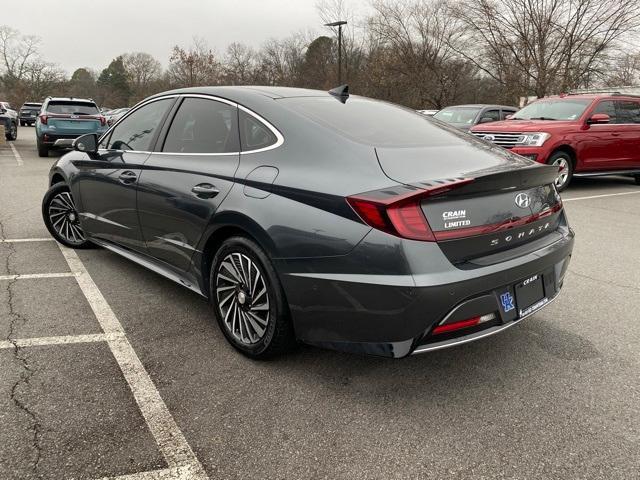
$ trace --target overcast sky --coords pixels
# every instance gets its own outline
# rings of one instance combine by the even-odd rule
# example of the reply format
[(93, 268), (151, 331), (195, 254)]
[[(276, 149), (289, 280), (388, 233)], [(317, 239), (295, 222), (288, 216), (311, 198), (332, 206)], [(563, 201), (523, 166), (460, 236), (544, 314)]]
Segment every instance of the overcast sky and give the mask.
[(268, 38), (283, 38), (295, 32), (313, 30), (320, 32), (322, 28), (314, 0), (104, 0), (21, 0), (11, 2), (10, 8), (3, 9), (0, 24), (7, 24), (25, 34), (38, 35), (42, 40), (41, 53), (45, 60), (56, 63), (69, 73), (80, 67), (102, 69), (118, 54), (135, 51), (145, 51), (152, 54), (166, 66), (171, 48), (176, 44), (186, 47), (190, 45), (194, 36), (202, 37), (219, 53), (223, 53), (227, 45), (235, 41), (258, 47)]

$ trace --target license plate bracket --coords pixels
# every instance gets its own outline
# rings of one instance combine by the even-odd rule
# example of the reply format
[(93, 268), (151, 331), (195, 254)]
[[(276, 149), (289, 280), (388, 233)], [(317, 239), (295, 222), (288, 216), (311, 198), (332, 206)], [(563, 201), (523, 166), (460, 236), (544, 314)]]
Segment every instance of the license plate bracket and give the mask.
[(515, 295), (518, 308), (518, 312), (520, 317), (527, 315), (538, 309), (548, 302), (548, 300), (544, 293), (544, 289), (543, 274), (537, 274), (521, 282), (515, 286)]

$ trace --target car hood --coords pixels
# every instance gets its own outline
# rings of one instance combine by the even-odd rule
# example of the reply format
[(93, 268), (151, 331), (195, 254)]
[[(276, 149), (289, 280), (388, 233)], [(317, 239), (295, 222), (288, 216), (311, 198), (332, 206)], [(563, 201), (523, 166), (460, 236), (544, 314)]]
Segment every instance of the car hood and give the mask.
[(505, 120), (503, 121), (493, 122), (474, 126), (471, 130), (471, 132), (531, 132), (550, 129), (567, 127), (576, 124), (576, 121), (562, 121), (556, 120), (552, 121), (548, 120)]

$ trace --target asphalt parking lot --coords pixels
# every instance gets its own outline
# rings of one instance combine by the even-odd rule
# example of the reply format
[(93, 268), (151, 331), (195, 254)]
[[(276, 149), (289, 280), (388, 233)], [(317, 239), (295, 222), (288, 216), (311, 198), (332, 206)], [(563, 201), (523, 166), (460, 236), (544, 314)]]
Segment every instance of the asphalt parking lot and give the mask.
[(47, 187), (47, 171), (56, 158), (38, 159), (33, 128), (20, 128), (18, 141), (0, 148), (0, 479), (95, 479), (117, 477), (129, 479), (344, 478), (352, 479), (461, 478), (640, 478), (640, 188), (626, 177), (576, 180), (563, 196), (570, 221), (577, 234), (573, 258), (561, 297), (543, 311), (503, 333), (478, 342), (398, 361), (342, 354), (305, 347), (285, 358), (257, 363), (239, 355), (224, 340), (205, 301), (192, 292), (105, 250), (70, 251), (52, 242), (40, 217), (40, 201)]

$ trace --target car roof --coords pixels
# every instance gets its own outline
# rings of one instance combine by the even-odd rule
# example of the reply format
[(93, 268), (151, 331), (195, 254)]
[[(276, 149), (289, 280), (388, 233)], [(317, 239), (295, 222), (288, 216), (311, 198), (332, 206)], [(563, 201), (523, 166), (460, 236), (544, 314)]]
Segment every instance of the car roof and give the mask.
[(288, 87), (252, 86), (205, 86), (201, 87), (193, 87), (177, 89), (163, 92), (149, 98), (159, 97), (174, 94), (195, 94), (210, 95), (224, 98), (242, 104), (249, 105), (257, 102), (261, 103), (265, 100), (270, 99), (275, 100), (294, 97), (323, 97), (331, 95), (327, 91)]
[(514, 109), (518, 110), (518, 107), (504, 105), (492, 104), (462, 104), (460, 105), (453, 105), (443, 108), (443, 110), (447, 108), (467, 107), (484, 108), (497, 108)]
[(598, 93), (586, 93), (568, 94), (552, 95), (541, 98), (537, 100), (554, 99), (584, 99), (591, 100), (603, 98), (619, 99), (628, 98), (636, 99), (640, 98), (638, 95), (613, 92), (608, 93), (604, 92)]
[(47, 98), (47, 101), (73, 101), (78, 102), (95, 103), (95, 101), (91, 99), (80, 98), (70, 97), (51, 97)]

